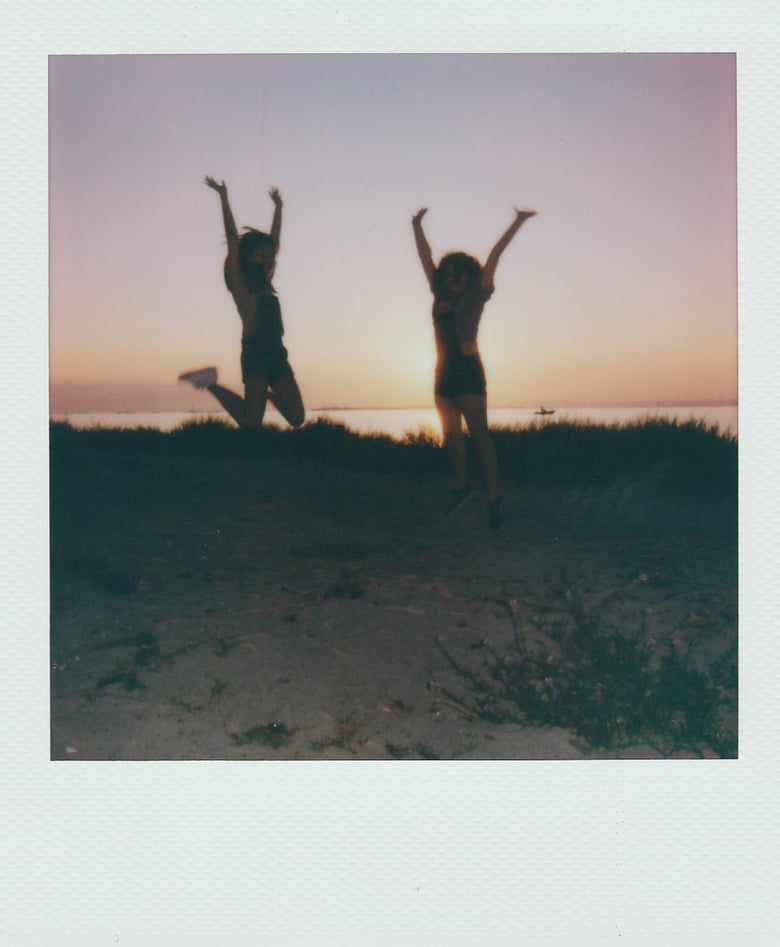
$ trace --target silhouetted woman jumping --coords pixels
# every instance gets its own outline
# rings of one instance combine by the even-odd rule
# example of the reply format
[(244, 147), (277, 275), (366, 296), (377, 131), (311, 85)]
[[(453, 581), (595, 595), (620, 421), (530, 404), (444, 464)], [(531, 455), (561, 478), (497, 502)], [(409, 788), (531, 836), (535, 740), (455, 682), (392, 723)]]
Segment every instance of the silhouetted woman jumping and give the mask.
[(488, 429), (485, 373), (477, 345), (478, 329), (484, 306), (494, 291), (493, 279), (500, 256), (524, 222), (537, 213), (530, 210), (516, 210), (516, 218), (495, 245), (483, 266), (474, 258), (462, 252), (447, 253), (436, 267), (421, 222), (428, 208), (421, 208), (412, 219), (417, 251), (434, 297), (433, 318), (437, 352), (434, 395), (453, 474), (453, 490), (445, 512), (451, 513), (463, 506), (472, 496), (474, 487), (466, 481), (466, 451), (462, 423), (464, 417), (486, 482), (490, 525), (495, 530), (502, 524), (496, 453)]
[(271, 282), (275, 267), (281, 229), (282, 199), (277, 188), (272, 188), (269, 192), (275, 206), (271, 234), (249, 228), (239, 237), (228, 199), (226, 184), (207, 176), (204, 182), (220, 195), (228, 251), (224, 267), (225, 282), (233, 297), (242, 321), (241, 369), (244, 386), (244, 398), (217, 384), (217, 370), (211, 367), (183, 373), (179, 379), (209, 390), (241, 428), (256, 428), (262, 424), (268, 399), (292, 427), (303, 425), (305, 414), (301, 394), (282, 342), (284, 332), (279, 301)]

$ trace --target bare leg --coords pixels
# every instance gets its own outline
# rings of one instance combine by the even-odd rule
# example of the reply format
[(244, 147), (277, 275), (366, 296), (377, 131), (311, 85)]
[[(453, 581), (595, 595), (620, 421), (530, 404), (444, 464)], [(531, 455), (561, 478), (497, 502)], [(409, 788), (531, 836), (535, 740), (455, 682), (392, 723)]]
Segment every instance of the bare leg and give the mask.
[(488, 428), (487, 413), (487, 400), (486, 395), (471, 394), (458, 396), (455, 400), (457, 407), (466, 419), (470, 437), (472, 442), (485, 478), (488, 494), (488, 501), (495, 500), (499, 497), (498, 468), (496, 453)]
[(245, 384), (245, 396), (242, 398), (228, 389), (216, 384), (209, 386), (207, 390), (214, 396), (238, 425), (243, 428), (259, 427), (262, 423), (265, 411), (267, 396), (267, 380), (262, 379), (252, 379)]
[(241, 426), (245, 428), (259, 428), (262, 424), (264, 418), (268, 396), (268, 381), (264, 378), (253, 378), (245, 382), (244, 411), (244, 417)]
[(219, 385), (215, 384), (208, 387), (207, 390), (215, 397), (237, 424), (241, 425), (244, 414), (244, 403), (243, 399), (229, 390)]
[(299, 387), (294, 377), (276, 380), (268, 397), (276, 409), (292, 427), (299, 427), (305, 422), (305, 411)]
[(461, 413), (454, 400), (440, 395), (435, 395), (435, 403), (440, 419), (445, 446), (448, 452), (453, 476), (453, 488), (460, 491), (466, 484), (466, 450), (462, 427)]

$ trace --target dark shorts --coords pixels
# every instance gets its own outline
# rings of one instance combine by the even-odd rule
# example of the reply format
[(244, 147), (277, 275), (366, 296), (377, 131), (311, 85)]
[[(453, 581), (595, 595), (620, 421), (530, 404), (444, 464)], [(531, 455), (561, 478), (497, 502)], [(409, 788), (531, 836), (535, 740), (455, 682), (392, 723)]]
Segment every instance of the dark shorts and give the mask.
[(437, 364), (435, 383), (435, 394), (452, 398), (461, 395), (486, 393), (486, 380), (483, 365), (479, 355), (459, 355), (447, 358)]
[(256, 335), (242, 338), (241, 360), (242, 378), (243, 383), (260, 378), (265, 379), (270, 383), (281, 379), (293, 377), (294, 373), (289, 363), (286, 350), (280, 339), (270, 341), (261, 339)]

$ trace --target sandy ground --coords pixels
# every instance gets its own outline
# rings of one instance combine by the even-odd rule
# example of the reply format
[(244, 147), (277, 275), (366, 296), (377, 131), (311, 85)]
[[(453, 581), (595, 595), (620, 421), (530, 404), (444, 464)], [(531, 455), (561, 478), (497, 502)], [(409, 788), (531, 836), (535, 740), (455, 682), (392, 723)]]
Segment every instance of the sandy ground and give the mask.
[(527, 622), (563, 613), (567, 590), (579, 589), (588, 608), (598, 608), (607, 622), (638, 624), (643, 613), (654, 636), (698, 637), (698, 660), (706, 664), (735, 641), (737, 622), (735, 511), (704, 500), (662, 500), (649, 477), (600, 488), (506, 488), (504, 528), (498, 534), (488, 531), (483, 497), (450, 518), (440, 513), (447, 483), (442, 477), (357, 473), (328, 462), (296, 464), (290, 461), (76, 453), (55, 457), (52, 486), (51, 753), (57, 760), (244, 759), (317, 760), (386, 759), (587, 759), (595, 757), (653, 758), (659, 755), (647, 745), (596, 754), (569, 730), (492, 724), (468, 718), (430, 683), (468, 693), (435, 644), (436, 635), (458, 656), (469, 660), (470, 646), (486, 637), (499, 647), (513, 640), (507, 600), (514, 599)]

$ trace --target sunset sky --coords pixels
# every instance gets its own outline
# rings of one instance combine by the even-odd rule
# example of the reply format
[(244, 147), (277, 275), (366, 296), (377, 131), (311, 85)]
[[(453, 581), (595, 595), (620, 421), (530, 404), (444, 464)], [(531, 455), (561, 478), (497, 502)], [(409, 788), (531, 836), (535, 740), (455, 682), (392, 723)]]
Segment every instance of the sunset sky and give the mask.
[(480, 338), (492, 406), (685, 403), (737, 399), (735, 56), (728, 54), (353, 54), (53, 56), (50, 60), (50, 371), (53, 412), (217, 407), (209, 398), (175, 382), (180, 371), (214, 363), (224, 384), (239, 387), (240, 320), (220, 275), (225, 247), (218, 197), (201, 182), (206, 173), (226, 180), (237, 223), (269, 229), (273, 210), (267, 191), (277, 185), (285, 201), (281, 248), (275, 279), (286, 326), (285, 341), (307, 405), (422, 407), (432, 403), (433, 346), (429, 291), (414, 249), (410, 217), (421, 205), (430, 208), (424, 224), (435, 256), (461, 248), (483, 260), (519, 206), (536, 208), (497, 267), (496, 293), (485, 309)]

